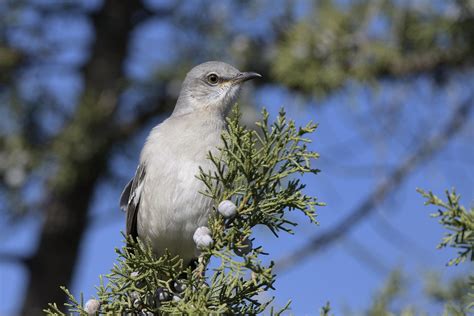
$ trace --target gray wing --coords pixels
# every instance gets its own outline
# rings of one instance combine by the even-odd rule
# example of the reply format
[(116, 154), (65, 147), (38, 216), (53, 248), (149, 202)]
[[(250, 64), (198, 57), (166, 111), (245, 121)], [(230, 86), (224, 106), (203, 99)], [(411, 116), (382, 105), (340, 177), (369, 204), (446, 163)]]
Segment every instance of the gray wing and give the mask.
[(142, 188), (144, 183), (145, 171), (145, 165), (141, 163), (138, 167), (134, 176), (125, 187), (121, 195), (120, 200), (120, 208), (127, 213), (126, 226), (126, 234), (131, 236), (135, 238), (138, 237), (137, 224), (137, 218), (141, 196)]

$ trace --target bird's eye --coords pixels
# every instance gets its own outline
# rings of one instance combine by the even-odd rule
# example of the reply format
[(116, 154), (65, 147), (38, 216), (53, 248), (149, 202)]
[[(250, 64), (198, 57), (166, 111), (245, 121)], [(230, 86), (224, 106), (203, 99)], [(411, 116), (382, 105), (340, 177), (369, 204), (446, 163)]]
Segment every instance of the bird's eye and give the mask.
[(212, 73), (208, 75), (207, 78), (208, 83), (210, 83), (212, 85), (216, 85), (218, 83), (219, 79), (218, 75), (214, 73)]

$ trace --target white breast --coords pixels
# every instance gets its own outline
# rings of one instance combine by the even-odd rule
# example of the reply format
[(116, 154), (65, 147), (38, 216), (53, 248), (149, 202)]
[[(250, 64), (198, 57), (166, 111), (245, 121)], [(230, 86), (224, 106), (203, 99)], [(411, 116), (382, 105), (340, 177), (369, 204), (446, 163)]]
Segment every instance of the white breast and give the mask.
[(173, 254), (180, 255), (187, 262), (196, 256), (196, 250), (192, 237), (196, 229), (201, 226), (207, 226), (208, 217), (212, 204), (211, 200), (198, 192), (206, 189), (201, 181), (196, 178), (200, 166), (205, 170), (212, 168), (210, 161), (206, 158), (209, 151), (214, 151), (221, 143), (220, 135), (224, 127), (224, 120), (221, 116), (205, 111), (198, 111), (176, 118), (170, 118), (152, 130), (142, 151), (141, 162), (146, 164), (146, 174), (143, 186), (138, 215), (138, 233), (141, 238), (149, 241), (158, 255), (163, 254), (165, 247)]

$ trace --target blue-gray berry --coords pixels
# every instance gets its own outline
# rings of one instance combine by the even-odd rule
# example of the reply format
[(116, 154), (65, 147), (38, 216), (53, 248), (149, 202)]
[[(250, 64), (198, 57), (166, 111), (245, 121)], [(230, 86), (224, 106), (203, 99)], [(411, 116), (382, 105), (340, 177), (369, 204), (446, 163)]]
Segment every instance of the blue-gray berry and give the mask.
[(204, 249), (208, 248), (212, 246), (213, 242), (209, 228), (208, 228), (204, 226), (197, 228), (193, 236), (193, 239), (198, 249)]
[(162, 287), (161, 287), (157, 289), (155, 293), (155, 300), (157, 300), (161, 302), (164, 301), (170, 301), (172, 298), (172, 296), (170, 292), (166, 289)]
[(218, 211), (225, 219), (231, 218), (235, 216), (237, 207), (236, 206), (232, 201), (228, 200), (223, 200), (218, 206)]
[(236, 246), (238, 245), (234, 245), (234, 253), (237, 255), (242, 257), (242, 256), (246, 255), (252, 251), (252, 247), (253, 245), (252, 241), (248, 238), (245, 238), (244, 240), (240, 242), (241, 246), (239, 247)]
[(174, 281), (172, 284), (172, 288), (174, 292), (179, 293), (177, 294), (184, 292), (185, 288), (186, 290), (187, 285), (179, 281)]
[(98, 312), (100, 307), (100, 303), (98, 300), (94, 299), (91, 299), (87, 301), (84, 307), (84, 311), (89, 315), (96, 315)]

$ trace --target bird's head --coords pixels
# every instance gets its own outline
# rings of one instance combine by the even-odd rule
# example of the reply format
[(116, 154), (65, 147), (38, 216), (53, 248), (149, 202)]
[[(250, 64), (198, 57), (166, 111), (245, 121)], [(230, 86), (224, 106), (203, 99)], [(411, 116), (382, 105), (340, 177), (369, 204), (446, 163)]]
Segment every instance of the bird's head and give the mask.
[(234, 103), (243, 82), (262, 76), (254, 72), (241, 72), (232, 66), (223, 62), (215, 61), (210, 61), (199, 65), (193, 68), (187, 75), (183, 83), (179, 97), (173, 115), (180, 115), (203, 109), (215, 110), (221, 113), (226, 113)]

